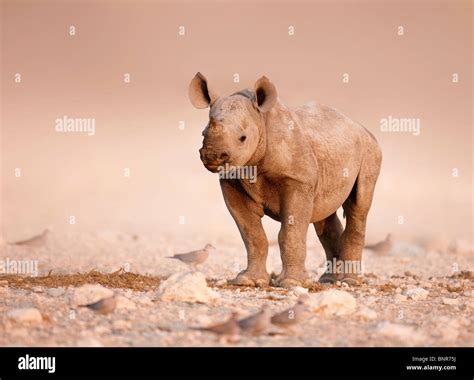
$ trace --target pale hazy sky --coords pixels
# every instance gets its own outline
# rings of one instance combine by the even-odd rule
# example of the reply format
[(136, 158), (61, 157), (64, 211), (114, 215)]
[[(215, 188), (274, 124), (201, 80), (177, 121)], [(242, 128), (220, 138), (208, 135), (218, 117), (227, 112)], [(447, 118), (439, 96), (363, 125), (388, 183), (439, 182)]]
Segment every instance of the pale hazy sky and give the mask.
[[(295, 106), (312, 99), (332, 106), (365, 125), (377, 137), (384, 151), (383, 167), (369, 221), (368, 236), (383, 236), (387, 230), (406, 236), (442, 233), (472, 237), (472, 2), (466, 1), (425, 2), (283, 1), (230, 2), (96, 1), (56, 2), (36, 1), (2, 1), (2, 207), (4, 235), (10, 237), (28, 235), (48, 225), (67, 230), (69, 215), (77, 216), (77, 229), (118, 229), (156, 233), (166, 230), (175, 235), (204, 229), (201, 215), (206, 215), (204, 226), (209, 231), (238, 233), (225, 207), (216, 177), (202, 168), (198, 152), (208, 111), (194, 110), (187, 97), (187, 85), (198, 70), (207, 76), (211, 86), (221, 95), (250, 86), (263, 74), (273, 81), (283, 102)], [(420, 118), (420, 136), (407, 133), (385, 133), (380, 130), (380, 120), (389, 116), (396, 118)], [(95, 118), (95, 135), (55, 132), (56, 118)], [(187, 217), (185, 226), (178, 224), (179, 215)], [(404, 215), (405, 225), (397, 225), (399, 215)], [(130, 73), (130, 83), (124, 83), (124, 73)], [(130, 178), (123, 176), (125, 167), (130, 169)], [(15, 74), (21, 74), (21, 83), (15, 83)], [(234, 74), (239, 74), (240, 83), (233, 83)], [(459, 177), (452, 176), (453, 168), (459, 169)], [(21, 169), (21, 177), (15, 177), (15, 168)], [(185, 36), (179, 35), (180, 26), (184, 26)], [(75, 26), (75, 35), (70, 35), (70, 26)], [(184, 131), (178, 128), (180, 121), (185, 123)], [(348, 74), (349, 82), (343, 83), (344, 74)], [(452, 83), (455, 72), (460, 81)], [(287, 33), (294, 26), (294, 36)]]

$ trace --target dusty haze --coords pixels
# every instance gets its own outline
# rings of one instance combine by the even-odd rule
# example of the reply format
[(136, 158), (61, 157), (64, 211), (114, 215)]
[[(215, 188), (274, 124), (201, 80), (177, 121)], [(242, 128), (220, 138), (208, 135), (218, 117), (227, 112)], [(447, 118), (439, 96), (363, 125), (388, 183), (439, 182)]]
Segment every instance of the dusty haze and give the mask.
[[(368, 239), (375, 240), (390, 232), (402, 238), (431, 235), (472, 239), (472, 3), (467, 1), (423, 2), (312, 2), (160, 2), (48, 2), (2, 1), (2, 224), (5, 240), (16, 240), (41, 231), (46, 226), (64, 232), (110, 230), (150, 235), (197, 236), (206, 241), (224, 235), (238, 239), (238, 232), (224, 204), (216, 175), (206, 172), (199, 159), (201, 132), (207, 121), (207, 111), (196, 111), (187, 99), (187, 85), (197, 71), (201, 71), (218, 94), (224, 95), (252, 85), (262, 74), (272, 79), (283, 102), (295, 106), (311, 100), (331, 105), (364, 125), (378, 138), (385, 156), (367, 229)], [(55, 132), (55, 119), (64, 117), (95, 118), (95, 135)], [(421, 134), (380, 132), (380, 120), (389, 116), (401, 118), (420, 118)], [(266, 219), (270, 240), (276, 237), (277, 224)], [(124, 73), (131, 73), (131, 83), (124, 83)], [(71, 24), (76, 27), (76, 36), (68, 34)], [(69, 225), (69, 216), (76, 216), (76, 225)], [(179, 26), (185, 26), (185, 36), (179, 36)], [(404, 26), (404, 36), (398, 36), (398, 26)], [(21, 83), (15, 83), (15, 73), (21, 73)], [(452, 82), (453, 73), (459, 74), (459, 83)], [(130, 168), (130, 178), (124, 177), (124, 168)], [(349, 74), (349, 83), (343, 83), (344, 72)], [(15, 168), (21, 168), (21, 177), (15, 177)], [(294, 26), (294, 36), (288, 35), (289, 26)], [(454, 167), (459, 170), (459, 177), (452, 176)], [(233, 83), (236, 72), (241, 83)], [(185, 224), (179, 224), (180, 216), (185, 216)], [(402, 215), (405, 224), (397, 224)]]

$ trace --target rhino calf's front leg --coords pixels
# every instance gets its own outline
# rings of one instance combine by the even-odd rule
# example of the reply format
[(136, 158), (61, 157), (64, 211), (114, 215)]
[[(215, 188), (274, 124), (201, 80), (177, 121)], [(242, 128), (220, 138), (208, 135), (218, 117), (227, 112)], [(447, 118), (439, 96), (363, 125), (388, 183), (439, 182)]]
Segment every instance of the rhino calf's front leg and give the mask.
[(276, 277), (275, 281), (275, 285), (288, 288), (296, 286), (308, 285), (308, 276), (305, 268), (307, 232), (311, 217), (313, 202), (309, 195), (311, 192), (306, 189), (301, 189), (297, 188), (293, 185), (286, 190), (282, 195), (280, 218), (281, 222), (281, 227), (278, 238), (283, 267), (281, 274)]
[(233, 218), (237, 225), (246, 248), (247, 254), (247, 268), (239, 273), (235, 279), (228, 283), (235, 285), (265, 287), (269, 285), (270, 277), (266, 269), (266, 261), (268, 253), (268, 241), (261, 222), (263, 215), (263, 209), (256, 204), (249, 196), (238, 189), (239, 185), (237, 182), (228, 180), (221, 180), (221, 187), (226, 205)]

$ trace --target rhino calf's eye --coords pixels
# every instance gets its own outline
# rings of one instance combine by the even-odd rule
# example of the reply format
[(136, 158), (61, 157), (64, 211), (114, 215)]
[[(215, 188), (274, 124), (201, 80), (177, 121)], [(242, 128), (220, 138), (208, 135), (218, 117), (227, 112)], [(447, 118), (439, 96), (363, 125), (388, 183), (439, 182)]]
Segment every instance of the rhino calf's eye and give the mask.
[(241, 136), (239, 140), (241, 141), (239, 142), (244, 142), (246, 140), (246, 136), (244, 135), (242, 136)]

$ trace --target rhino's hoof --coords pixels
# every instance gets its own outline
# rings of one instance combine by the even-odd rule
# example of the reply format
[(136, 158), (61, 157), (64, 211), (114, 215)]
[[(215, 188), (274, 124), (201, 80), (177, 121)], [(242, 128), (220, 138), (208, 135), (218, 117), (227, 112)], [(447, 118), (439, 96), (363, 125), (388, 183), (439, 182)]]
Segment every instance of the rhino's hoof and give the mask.
[(331, 285), (335, 284), (337, 280), (335, 275), (331, 273), (327, 273), (326, 271), (319, 279), (319, 282), (322, 284), (327, 284)]
[(273, 279), (272, 284), (277, 287), (280, 287), (288, 289), (296, 287), (309, 287), (311, 286), (311, 282), (309, 278), (305, 278), (299, 279), (290, 277), (286, 277), (282, 278), (281, 277)]
[(298, 287), (303, 285), (302, 281), (290, 278), (287, 278), (283, 279), (278, 282), (278, 286), (289, 289), (290, 288)]
[(258, 287), (268, 287), (269, 283), (269, 279), (268, 278), (256, 277), (250, 276), (244, 273), (240, 273), (235, 279), (231, 280), (228, 281), (228, 284), (233, 285), (239, 286)]
[(350, 286), (358, 286), (360, 285), (360, 281), (358, 277), (356, 275), (352, 274), (343, 274), (340, 279), (341, 283), (345, 283)]

